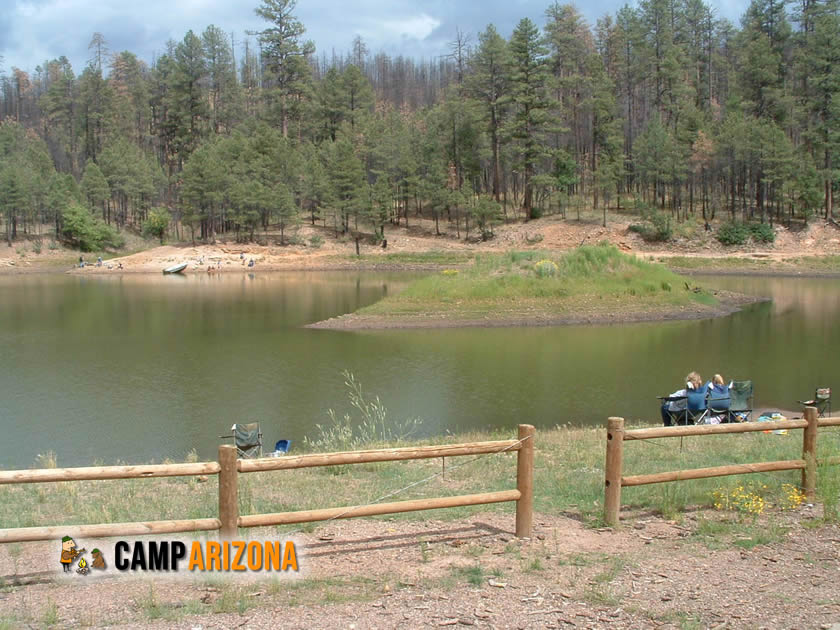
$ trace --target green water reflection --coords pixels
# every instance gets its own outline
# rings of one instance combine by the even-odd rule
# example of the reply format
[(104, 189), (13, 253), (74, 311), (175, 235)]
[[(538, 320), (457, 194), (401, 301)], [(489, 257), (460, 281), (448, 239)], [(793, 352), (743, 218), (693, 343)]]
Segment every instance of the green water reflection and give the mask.
[(530, 422), (539, 426), (599, 424), (611, 415), (656, 421), (656, 395), (674, 390), (689, 370), (755, 380), (758, 404), (789, 409), (820, 384), (836, 384), (840, 351), (840, 279), (705, 278), (715, 286), (772, 297), (774, 302), (758, 304), (732, 316), (712, 320), (587, 327), (342, 332), (301, 328), (305, 324), (356, 309), (404, 286), (413, 276), (394, 274), (324, 273), (172, 277), (142, 276), (102, 277), (38, 276), (0, 277), (0, 465), (6, 468), (30, 466), (38, 452), (55, 450), (60, 465), (181, 459), (193, 447), (202, 459), (213, 457), (221, 435), (235, 422), (261, 421), (267, 442), (289, 437), (296, 443), (326, 419), (326, 410), (348, 411), (341, 370), (350, 369), (369, 392), (379, 395), (394, 417), (421, 417), (425, 435), (476, 428), (504, 428), (511, 432), (517, 423)]

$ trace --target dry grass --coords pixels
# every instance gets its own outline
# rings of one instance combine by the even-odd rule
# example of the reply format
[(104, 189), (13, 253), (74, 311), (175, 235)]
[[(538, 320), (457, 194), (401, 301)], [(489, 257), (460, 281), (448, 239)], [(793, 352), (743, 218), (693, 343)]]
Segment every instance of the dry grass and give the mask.
[[(503, 490), (515, 487), (515, 453), (447, 459), (444, 476), (440, 459), (240, 474), (240, 513), (251, 514), (367, 504), (394, 493), (385, 500), (393, 501)], [(0, 528), (173, 519), (217, 517), (218, 484), (214, 475), (202, 483), (197, 477), (68, 482), (0, 486)], [(594, 525), (601, 522), (605, 450), (605, 429), (559, 427), (537, 433), (535, 468), (535, 508), (545, 514), (576, 513)], [(636, 474), (749, 462), (795, 459), (802, 455), (798, 430), (785, 435), (759, 433), (650, 440), (625, 443), (624, 474)], [(766, 499), (771, 506), (784, 500), (783, 484), (799, 484), (799, 471), (794, 471), (643, 486), (623, 490), (623, 506), (650, 509), (675, 517), (688, 505), (712, 506), (714, 490), (731, 489), (751, 478), (766, 488)], [(820, 457), (840, 454), (840, 430), (822, 429), (819, 436)], [(510, 438), (512, 433), (471, 433), (424, 442), (449, 443)], [(459, 519), (477, 508), (455, 508), (435, 513), (438, 519)], [(498, 504), (477, 509), (511, 512), (514, 504)], [(422, 520), (427, 517), (424, 513), (407, 513), (389, 518)], [(836, 478), (823, 474), (826, 484), (834, 484)], [(403, 492), (399, 490), (422, 480), (428, 480)]]

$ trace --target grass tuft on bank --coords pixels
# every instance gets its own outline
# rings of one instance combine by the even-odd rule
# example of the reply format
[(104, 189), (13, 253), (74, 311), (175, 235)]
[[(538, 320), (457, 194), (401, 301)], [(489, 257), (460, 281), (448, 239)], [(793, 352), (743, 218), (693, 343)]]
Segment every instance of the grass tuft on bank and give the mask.
[(513, 251), (502, 254), (476, 255), (473, 265), (463, 269), (448, 269), (418, 280), (401, 293), (358, 311), (356, 315), (392, 318), (419, 316), (446, 319), (490, 318), (495, 320), (522, 319), (548, 320), (578, 315), (599, 317), (603, 316), (666, 312), (688, 307), (714, 307), (719, 303), (710, 293), (692, 286), (682, 277), (664, 267), (623, 253), (613, 245), (600, 244), (580, 247), (564, 254), (534, 251)]

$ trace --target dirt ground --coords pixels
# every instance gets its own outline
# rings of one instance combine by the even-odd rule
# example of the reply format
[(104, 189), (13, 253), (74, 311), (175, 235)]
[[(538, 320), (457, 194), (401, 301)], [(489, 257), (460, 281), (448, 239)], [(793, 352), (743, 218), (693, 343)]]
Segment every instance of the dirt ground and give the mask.
[[(226, 628), (405, 628), (463, 626), (494, 628), (840, 628), (840, 593), (836, 585), (840, 560), (840, 527), (818, 523), (818, 509), (807, 505), (797, 512), (771, 515), (767, 520), (783, 524), (776, 541), (747, 548), (698, 535), (697, 526), (701, 520), (726, 518), (720, 513), (688, 513), (680, 523), (626, 509), (620, 529), (589, 529), (573, 516), (536, 515), (533, 539), (520, 541), (513, 536), (513, 514), (481, 513), (459, 521), (396, 521), (357, 520), (327, 522), (308, 534), (298, 534), (302, 578), (228, 586), (219, 581), (147, 580), (122, 576), (103, 578), (62, 578), (60, 569), (49, 582), (0, 589), (0, 622), (15, 627)], [(0, 572), (9, 585), (16, 565), (18, 575), (58, 563), (54, 546), (30, 543), (13, 564), (7, 548), (0, 551)]]
[[(433, 221), (412, 219), (409, 228), (388, 226), (386, 230), (387, 250), (365, 240), (360, 243), (361, 252), (365, 257), (360, 264), (352, 259), (356, 243), (350, 238), (336, 238), (332, 229), (304, 224), (297, 231), (295, 245), (279, 246), (279, 234), (257, 234), (263, 245), (219, 241), (214, 245), (173, 245), (157, 247), (131, 255), (109, 259), (102, 267), (88, 266), (83, 269), (73, 268), (79, 253), (59, 248), (53, 251), (46, 247), (38, 254), (17, 242), (12, 249), (0, 244), (0, 273), (25, 273), (29, 271), (68, 270), (74, 273), (102, 273), (161, 272), (163, 268), (184, 262), (188, 263), (187, 273), (208, 272), (247, 272), (257, 270), (308, 270), (377, 267), (389, 267), (386, 254), (429, 252), (488, 252), (514, 249), (565, 250), (587, 243), (610, 241), (624, 251), (657, 258), (672, 256), (782, 260), (804, 256), (840, 255), (840, 227), (822, 220), (815, 220), (804, 230), (792, 231), (777, 225), (775, 243), (761, 246), (725, 247), (699, 226), (691, 239), (677, 238), (666, 245), (646, 243), (639, 235), (628, 230), (628, 226), (639, 218), (611, 214), (606, 228), (602, 227), (600, 217), (592, 214), (579, 221), (570, 213), (567, 219), (554, 215), (525, 223), (514, 223), (497, 226), (494, 239), (484, 242), (465, 241), (456, 237), (453, 226), (440, 223), (444, 234), (436, 236)], [(309, 240), (319, 236), (322, 244), (315, 246)], [(95, 257), (88, 255), (85, 259), (89, 263), (95, 262)], [(246, 266), (252, 258), (255, 262), (254, 269)]]

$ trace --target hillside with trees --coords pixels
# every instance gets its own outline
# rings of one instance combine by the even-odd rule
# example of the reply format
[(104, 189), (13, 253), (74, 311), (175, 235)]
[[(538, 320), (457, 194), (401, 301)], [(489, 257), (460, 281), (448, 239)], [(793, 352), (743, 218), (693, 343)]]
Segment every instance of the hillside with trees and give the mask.
[(816, 215), (831, 219), (840, 170), (840, 13), (837, 0), (753, 0), (738, 26), (716, 17), (704, 0), (645, 0), (588, 24), (573, 5), (549, 5), (542, 30), (526, 17), (507, 39), (491, 24), (473, 37), (458, 31), (445, 54), (433, 60), (372, 54), (358, 35), (345, 56), (318, 54), (294, 12), (295, 0), (263, 0), (255, 12), (264, 19), (264, 30), (234, 47), (235, 36), (215, 25), (166, 44), (166, 51), (149, 64), (129, 51), (111, 52), (103, 34), (92, 35), (89, 64), (78, 73), (65, 57), (44, 62), (31, 74), (15, 67), (0, 73), (0, 210), (6, 241), (53, 226), (62, 240), (84, 249), (119, 245), (123, 229), (161, 238), (213, 242), (218, 234), (248, 242), (262, 230), (279, 231), (281, 245), (299, 222), (324, 225), (340, 233), (364, 231), (382, 240), (391, 225), (408, 225), (417, 218), (453, 224), (460, 237), (472, 229), (489, 239), (493, 224), (562, 212), (572, 197), (597, 208), (635, 208), (654, 226), (682, 221), (800, 225)]

